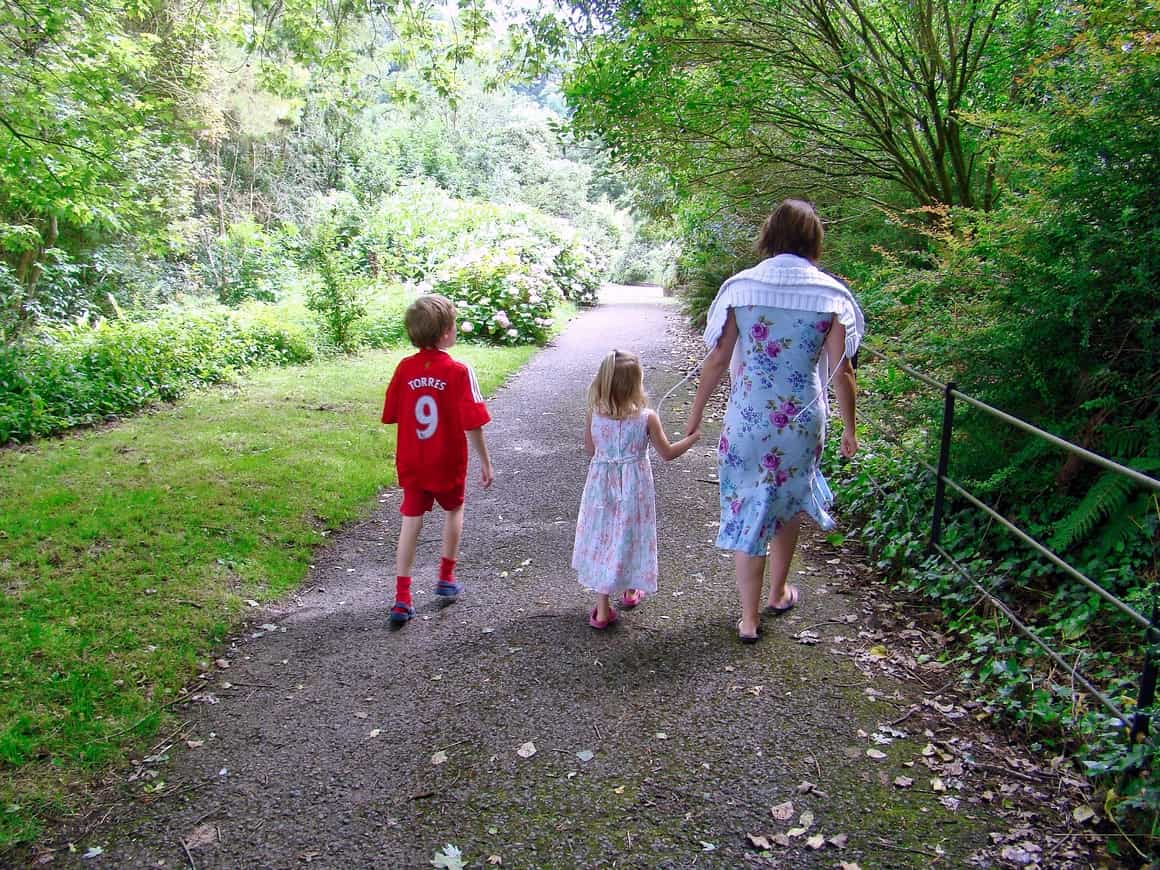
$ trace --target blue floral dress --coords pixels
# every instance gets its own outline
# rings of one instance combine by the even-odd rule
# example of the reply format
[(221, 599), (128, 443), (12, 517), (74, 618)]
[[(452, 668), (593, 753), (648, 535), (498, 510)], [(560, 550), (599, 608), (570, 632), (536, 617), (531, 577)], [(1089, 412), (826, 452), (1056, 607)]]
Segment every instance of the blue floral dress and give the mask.
[(620, 421), (593, 413), (591, 427), (595, 451), (590, 463), (578, 516), (572, 563), (582, 587), (601, 594), (613, 594), (631, 589), (653, 594), (657, 588), (658, 564), (654, 481), (648, 454), (647, 420), (652, 411), (647, 410)]
[(717, 547), (757, 556), (765, 555), (770, 540), (779, 525), (804, 511), (825, 530), (835, 524), (827, 512), (833, 496), (819, 469), (825, 425), (825, 395), (816, 368), (833, 314), (755, 306), (732, 308), (739, 332), (740, 372), (733, 377), (725, 422), (718, 446), (721, 516)]

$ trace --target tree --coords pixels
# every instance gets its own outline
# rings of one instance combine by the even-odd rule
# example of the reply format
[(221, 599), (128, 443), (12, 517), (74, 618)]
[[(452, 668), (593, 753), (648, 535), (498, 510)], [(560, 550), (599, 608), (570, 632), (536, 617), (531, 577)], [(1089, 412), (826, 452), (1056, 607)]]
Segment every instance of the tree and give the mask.
[(1004, 105), (1016, 96), (1014, 78), (1034, 49), (1045, 42), (1050, 7), (1035, 0), (837, 0), (641, 0), (602, 12), (602, 29), (567, 80), (566, 93), (575, 110), (574, 124), (603, 137), (617, 156), (631, 162), (660, 161), (682, 182), (727, 189), (736, 198), (769, 197), (769, 179), (787, 175), (801, 179), (801, 186), (874, 197), (868, 179), (899, 185), (918, 205), (943, 204), (990, 208), (996, 200), (996, 167), (989, 151), (995, 131), (974, 121), (975, 112)]

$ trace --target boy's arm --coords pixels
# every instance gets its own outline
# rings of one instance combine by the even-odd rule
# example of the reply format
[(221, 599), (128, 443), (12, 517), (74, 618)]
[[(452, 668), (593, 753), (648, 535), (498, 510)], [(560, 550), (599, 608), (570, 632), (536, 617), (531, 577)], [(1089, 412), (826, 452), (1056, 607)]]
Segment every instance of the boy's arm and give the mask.
[(397, 385), (398, 379), (398, 367), (396, 370), (387, 389), (384, 404), (381, 420), (383, 424), (393, 424), (398, 422), (399, 396), (400, 391)]
[(647, 429), (650, 440), (657, 451), (667, 462), (682, 455), (699, 440), (700, 436), (699, 428), (695, 430), (685, 437), (674, 443), (670, 443), (657, 414), (651, 410), (647, 417)]
[(484, 488), (489, 488), (494, 479), (494, 473), (487, 449), (482, 427), (470, 430), (466, 433), (472, 446), (479, 457), (481, 469), (481, 481)]

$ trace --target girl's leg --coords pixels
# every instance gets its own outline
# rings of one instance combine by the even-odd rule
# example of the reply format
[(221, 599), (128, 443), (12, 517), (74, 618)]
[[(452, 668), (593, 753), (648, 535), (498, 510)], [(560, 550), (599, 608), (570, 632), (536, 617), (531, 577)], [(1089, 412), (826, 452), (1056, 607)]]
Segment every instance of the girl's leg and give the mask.
[(598, 621), (605, 622), (611, 617), (611, 611), (610, 596), (606, 594), (597, 594), (596, 617)]
[(759, 625), (759, 606), (766, 560), (764, 556), (752, 556), (738, 551), (735, 555), (735, 570), (742, 615), (738, 633), (747, 637), (756, 636)]
[(798, 539), (801, 525), (801, 513), (788, 520), (783, 522), (774, 535), (770, 548), (770, 587), (768, 601), (769, 607), (782, 608), (791, 603), (786, 589), (788, 574)]

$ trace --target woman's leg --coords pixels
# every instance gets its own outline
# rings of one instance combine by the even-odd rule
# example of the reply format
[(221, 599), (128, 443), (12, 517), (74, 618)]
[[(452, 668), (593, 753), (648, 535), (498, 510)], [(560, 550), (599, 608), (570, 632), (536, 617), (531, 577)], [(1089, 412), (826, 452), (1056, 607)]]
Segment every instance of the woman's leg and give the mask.
[(755, 636), (759, 626), (759, 609), (765, 564), (765, 556), (751, 556), (742, 552), (735, 552), (735, 565), (737, 584), (742, 614), (739, 632), (742, 636)]
[(782, 523), (774, 535), (770, 548), (770, 585), (768, 603), (770, 607), (783, 608), (790, 604), (790, 598), (787, 592), (787, 577), (798, 539), (801, 525), (801, 513)]

